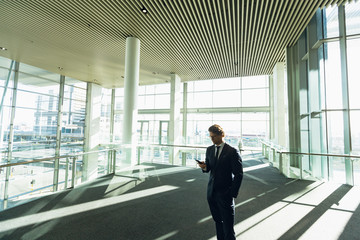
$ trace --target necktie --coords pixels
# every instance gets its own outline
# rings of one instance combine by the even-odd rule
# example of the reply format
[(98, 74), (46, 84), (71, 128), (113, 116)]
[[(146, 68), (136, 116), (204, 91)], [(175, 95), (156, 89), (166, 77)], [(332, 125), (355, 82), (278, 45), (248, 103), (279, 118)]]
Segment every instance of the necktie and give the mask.
[(216, 146), (217, 149), (216, 152), (215, 160), (218, 160), (219, 154), (220, 146)]

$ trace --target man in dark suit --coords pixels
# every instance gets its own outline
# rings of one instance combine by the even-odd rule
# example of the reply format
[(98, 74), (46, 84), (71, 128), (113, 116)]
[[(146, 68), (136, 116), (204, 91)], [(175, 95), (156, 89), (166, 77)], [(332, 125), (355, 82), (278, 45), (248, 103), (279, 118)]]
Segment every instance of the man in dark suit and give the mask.
[(207, 193), (207, 198), (211, 213), (216, 225), (216, 229), (217, 239), (222, 240), (231, 240), (235, 239), (234, 224), (234, 214), (235, 216), (234, 199), (237, 197), (243, 176), (242, 160), (237, 150), (226, 143), (224, 141), (225, 134), (223, 130), (220, 126), (215, 124), (208, 129), (211, 139), (214, 145), (208, 147), (206, 151), (206, 157), (205, 162), (200, 162), (199, 165), (202, 169), (203, 172), (210, 172)]

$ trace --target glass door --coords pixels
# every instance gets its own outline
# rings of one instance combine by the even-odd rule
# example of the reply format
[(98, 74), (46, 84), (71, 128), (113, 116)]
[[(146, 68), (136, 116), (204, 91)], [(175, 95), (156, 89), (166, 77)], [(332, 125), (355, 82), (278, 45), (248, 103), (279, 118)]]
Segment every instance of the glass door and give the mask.
[(138, 121), (138, 139), (139, 143), (146, 142), (148, 142), (149, 138), (149, 121)]
[(160, 121), (159, 136), (159, 144), (168, 144), (169, 134), (169, 121)]

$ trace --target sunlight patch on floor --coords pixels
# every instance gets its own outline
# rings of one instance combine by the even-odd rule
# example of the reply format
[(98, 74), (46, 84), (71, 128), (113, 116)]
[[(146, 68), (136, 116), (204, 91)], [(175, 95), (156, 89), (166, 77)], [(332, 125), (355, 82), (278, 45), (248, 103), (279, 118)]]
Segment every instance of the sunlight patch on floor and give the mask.
[(269, 164), (267, 163), (263, 163), (265, 164), (261, 164), (249, 167), (246, 167), (242, 170), (245, 172), (247, 172), (260, 169), (264, 168), (269, 167)]
[(293, 226), (311, 211), (314, 208), (309, 206), (291, 204), (280, 202), (278, 202), (249, 218), (237, 224), (236, 224), (234, 228), (237, 236), (241, 239), (266, 239), (268, 240), (277, 239), (289, 230)]
[(342, 185), (338, 184), (330, 183), (323, 183), (317, 187), (312, 191), (310, 191), (306, 194), (303, 196), (295, 200), (296, 203), (299, 203), (313, 205), (317, 205), (321, 203), (323, 201), (331, 194)]
[(76, 214), (97, 209), (121, 203), (153, 195), (158, 194), (177, 189), (178, 187), (167, 185), (162, 186), (130, 193), (125, 194), (115, 197), (107, 198), (89, 202), (84, 203), (62, 208), (39, 213), (34, 214), (13, 219), (2, 221), (0, 223), (0, 232), (2, 232), (38, 223)]
[(358, 186), (354, 187), (352, 187), (347, 193), (339, 202), (340, 203), (332, 205), (332, 208), (335, 209), (343, 210), (348, 211), (354, 211), (359, 207), (360, 203), (360, 187)]
[(344, 230), (344, 229), (351, 217), (353, 213), (334, 210), (330, 209), (323, 214), (301, 237), (298, 239), (307, 240), (312, 239), (316, 240), (318, 239), (335, 240), (339, 239), (339, 237)]
[(156, 240), (164, 240), (169, 238), (177, 234), (179, 231), (174, 231), (172, 232), (171, 232), (160, 237), (155, 239)]

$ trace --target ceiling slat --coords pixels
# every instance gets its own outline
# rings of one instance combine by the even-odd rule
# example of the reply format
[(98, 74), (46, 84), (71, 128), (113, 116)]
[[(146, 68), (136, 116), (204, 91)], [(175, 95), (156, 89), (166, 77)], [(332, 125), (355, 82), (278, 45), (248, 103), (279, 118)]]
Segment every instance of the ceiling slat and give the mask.
[[(126, 38), (131, 35), (141, 40), (140, 61), (140, 84), (160, 83), (168, 81), (170, 72), (178, 74), (183, 81), (270, 74), (276, 62), (284, 61), (286, 47), (294, 45), (318, 8), (343, 4), (350, 0), (315, 0), (311, 1), (261, 0), (139, 0), (123, 1), (104, 0), (70, 1), (57, 0), (47, 1), (27, 0), (29, 1), (2, 1), (0, 11), (1, 22), (0, 29), (0, 45), (9, 50), (0, 52), (0, 55), (53, 72), (57, 72), (76, 79), (92, 82), (96, 79), (100, 84), (106, 87), (122, 86), (124, 73)], [(141, 13), (142, 7), (147, 8), (148, 14)]]

